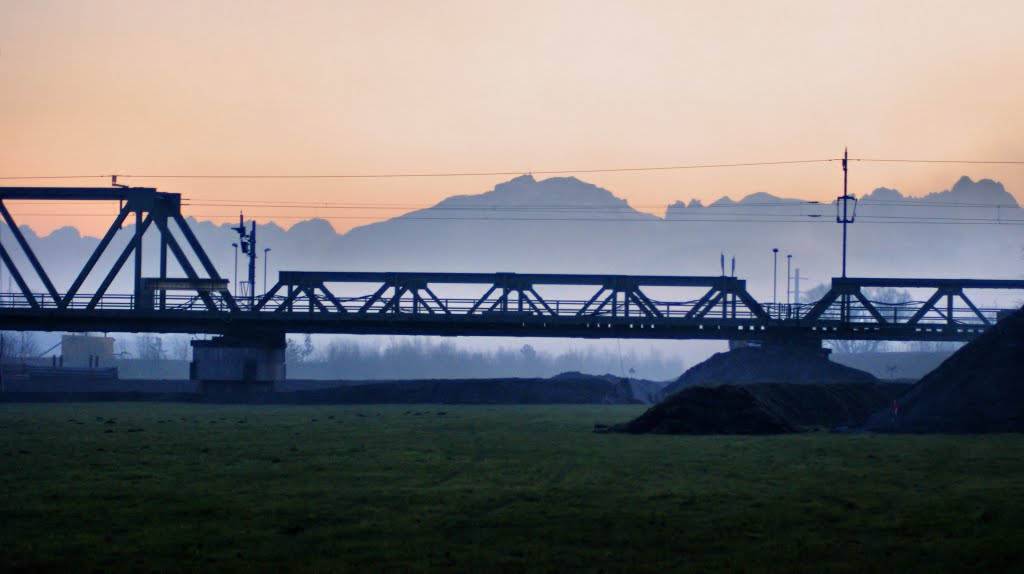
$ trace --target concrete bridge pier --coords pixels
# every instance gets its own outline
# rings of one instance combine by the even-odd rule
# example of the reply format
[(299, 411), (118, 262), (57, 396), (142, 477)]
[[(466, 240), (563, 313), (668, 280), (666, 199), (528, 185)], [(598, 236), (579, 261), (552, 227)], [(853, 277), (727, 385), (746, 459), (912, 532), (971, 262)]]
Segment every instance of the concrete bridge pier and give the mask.
[(756, 341), (744, 340), (729, 340), (729, 350), (750, 346), (788, 351), (795, 353), (812, 353), (827, 357), (831, 353), (831, 349), (822, 346), (822, 339), (814, 336), (809, 336), (797, 329), (778, 329), (765, 339)]
[(199, 392), (206, 394), (244, 394), (272, 392), (277, 382), (285, 379), (285, 353), (286, 341), (284, 333), (267, 334), (225, 335), (209, 340), (192, 342), (193, 358), (190, 368), (190, 378), (199, 383)]

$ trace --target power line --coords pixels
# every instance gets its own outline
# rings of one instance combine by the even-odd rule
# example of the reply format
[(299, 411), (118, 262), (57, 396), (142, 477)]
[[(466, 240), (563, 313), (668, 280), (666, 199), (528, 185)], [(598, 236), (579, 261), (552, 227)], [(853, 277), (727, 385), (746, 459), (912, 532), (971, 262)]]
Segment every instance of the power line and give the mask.
[[(809, 216), (798, 218), (778, 214), (773, 220), (771, 214), (765, 214), (763, 219), (756, 219), (757, 214), (744, 214), (743, 218), (735, 217), (729, 219), (693, 217), (676, 217), (664, 219), (648, 214), (644, 217), (631, 218), (611, 217), (533, 217), (433, 216), (401, 216), (388, 221), (486, 221), (490, 222), (519, 221), (649, 223), (652, 224), (699, 222), (718, 223), (832, 223), (828, 220)], [(973, 218), (926, 218), (875, 216), (859, 216), (868, 219), (867, 224), (924, 224), (947, 225), (1024, 225), (1024, 219), (1005, 220)], [(321, 215), (313, 213), (290, 215), (281, 215), (276, 214), (250, 214), (250, 216), (293, 220), (307, 220), (311, 219), (338, 220), (380, 221), (377, 218), (370, 216), (357, 216)], [(102, 217), (111, 218), (112, 214), (92, 213), (49, 213), (14, 213), (18, 216), (33, 216), (46, 217), (53, 216)], [(238, 213), (188, 213), (188, 217), (217, 218), (236, 218)]]
[[(551, 175), (587, 173), (638, 172), (751, 167), (821, 163), (834, 162), (835, 159), (813, 159), (707, 164), (698, 164), (663, 166), (629, 167), (527, 171), (454, 172), (422, 173), (335, 174), (115, 174), (121, 178), (178, 179), (357, 179), (402, 178), (469, 177), (494, 176)], [(96, 174), (75, 176), (0, 176), (0, 180), (67, 179), (109, 178), (114, 174)]]
[[(426, 172), (352, 174), (147, 174), (143, 173), (129, 174), (115, 174), (119, 177), (162, 179), (360, 179), (405, 178), (471, 177), (494, 176), (547, 175), (667, 171), (699, 169), (714, 169), (828, 163), (839, 161), (843, 158), (810, 159), (722, 163), (691, 164), (656, 166), (543, 170), (535, 171), (486, 171), (482, 172), (464, 171), (430, 173)], [(849, 161), (872, 163), (952, 164), (1012, 165), (1024, 165), (1024, 160), (931, 159), (862, 157), (849, 159)], [(109, 179), (113, 174), (78, 175), (0, 176), (0, 180), (92, 179), (97, 178)]]
[(913, 159), (891, 158), (851, 158), (850, 161), (865, 162), (888, 163), (906, 163), (929, 164), (965, 164), (1024, 165), (1024, 160), (972, 160), (950, 159)]

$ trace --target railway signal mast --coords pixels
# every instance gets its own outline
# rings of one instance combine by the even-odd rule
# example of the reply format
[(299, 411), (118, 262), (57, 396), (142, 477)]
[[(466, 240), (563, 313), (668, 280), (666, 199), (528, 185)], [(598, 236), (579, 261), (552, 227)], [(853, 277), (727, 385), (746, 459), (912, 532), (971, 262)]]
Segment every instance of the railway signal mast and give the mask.
[(251, 222), (251, 229), (247, 231), (244, 221), (244, 217), (240, 212), (239, 221), (239, 226), (231, 228), (239, 234), (239, 242), (243, 255), (247, 255), (249, 260), (248, 265), (248, 281), (242, 283), (242, 298), (248, 298), (248, 310), (254, 310), (255, 306), (255, 297), (254, 293), (255, 287), (256, 259), (257, 255), (256, 244), (256, 226), (255, 221)]

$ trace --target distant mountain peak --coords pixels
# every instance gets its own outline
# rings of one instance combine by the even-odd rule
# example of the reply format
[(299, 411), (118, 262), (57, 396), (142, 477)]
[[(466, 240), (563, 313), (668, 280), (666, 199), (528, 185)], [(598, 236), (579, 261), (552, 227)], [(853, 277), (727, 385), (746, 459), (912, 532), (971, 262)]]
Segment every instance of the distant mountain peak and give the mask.
[(628, 201), (617, 197), (607, 190), (574, 177), (554, 177), (537, 181), (532, 175), (526, 174), (496, 185), (493, 190), (481, 194), (453, 196), (443, 200), (436, 206), (441, 207), (468, 205), (483, 207), (515, 205), (543, 206), (548, 205), (557, 206), (598, 205), (605, 206), (628, 207)]
[(957, 202), (976, 202), (991, 203), (995, 205), (1018, 205), (1014, 197), (1006, 191), (1002, 183), (989, 179), (981, 179), (975, 182), (969, 177), (964, 175), (948, 190), (927, 195), (924, 199), (936, 199), (940, 198)]
[(1014, 206), (1018, 205), (1016, 199), (1009, 193), (1005, 189), (1001, 183), (990, 179), (983, 179), (976, 181), (965, 175), (960, 177), (951, 189), (930, 193), (921, 197), (906, 196), (893, 189), (882, 187), (878, 188), (860, 199), (868, 201), (902, 201), (913, 202), (918, 201), (933, 202)]

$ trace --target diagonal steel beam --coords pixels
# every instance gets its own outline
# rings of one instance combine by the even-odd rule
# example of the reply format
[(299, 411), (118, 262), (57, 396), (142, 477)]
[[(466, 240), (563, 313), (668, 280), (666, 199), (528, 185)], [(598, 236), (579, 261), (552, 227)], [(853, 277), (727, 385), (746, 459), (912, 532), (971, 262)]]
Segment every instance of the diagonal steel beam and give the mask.
[(833, 289), (830, 289), (820, 300), (813, 305), (809, 311), (805, 314), (804, 319), (808, 321), (817, 321), (827, 311), (840, 295), (840, 292)]
[(372, 305), (381, 299), (388, 289), (393, 286), (389, 283), (385, 282), (375, 293), (368, 298), (358, 311), (359, 314), (363, 314), (369, 311)]
[(302, 289), (306, 294), (309, 299), (309, 304), (311, 313), (314, 306), (320, 309), (322, 312), (327, 313), (328, 311), (327, 309), (315, 294), (315, 289), (307, 286)]
[(719, 291), (716, 296), (699, 311), (693, 318), (701, 319), (716, 307), (719, 302), (724, 300), (726, 296), (726, 291)]
[(660, 318), (664, 315), (658, 310), (654, 302), (638, 287), (631, 292), (632, 293), (637, 303), (644, 307), (649, 311), (648, 315)]
[(447, 305), (441, 301), (433, 291), (427, 286), (423, 289), (446, 315), (451, 315), (451, 312)]
[(0, 199), (0, 213), (11, 229), (12, 233), (24, 252), (30, 263), (42, 281), (50, 296), (58, 307), (61, 305), (61, 297), (46, 273), (35, 254), (21, 232), (16, 223), (4, 204)]
[(301, 293), (301, 289), (290, 288), (293, 286), (289, 286), (289, 290), (285, 300), (272, 312), (277, 313), (282, 313), (286, 311), (290, 311), (289, 307)]
[(684, 316), (685, 319), (693, 319), (699, 315), (702, 316), (708, 311), (704, 311), (704, 307), (708, 305), (709, 301), (716, 300), (716, 296), (718, 295), (719, 291), (717, 287), (712, 287), (704, 294)]
[(637, 295), (635, 291), (632, 291), (627, 294), (629, 300), (631, 300), (645, 317), (660, 317), (660, 313), (655, 310), (652, 313), (652, 308), (639, 297)]
[[(165, 217), (155, 217), (154, 220), (161, 233), (166, 237), (169, 247), (180, 265), (190, 280), (199, 281), (198, 275), (185, 253), (171, 232)], [(198, 291), (198, 294), (210, 311), (214, 311), (218, 310), (216, 305), (209, 293), (204, 291)], [(233, 304), (233, 299), (228, 294), (229, 306)], [(232, 310), (238, 310), (236, 305)], [(219, 276), (213, 279), (220, 280)]]
[(531, 287), (526, 291), (530, 294), (535, 298), (538, 303), (544, 307), (551, 316), (557, 316), (557, 314), (544, 299), (544, 298), (539, 295), (533, 287)]
[(598, 299), (607, 289), (607, 287), (602, 286), (580, 309), (576, 314), (576, 316), (581, 316), (585, 315), (590, 306), (595, 303)]
[[(179, 212), (171, 214), (186, 240), (199, 260), (201, 264), (210, 278), (216, 281), (220, 281), (221, 277), (187, 223)], [(227, 290), (222, 290), (221, 295), (233, 312), (239, 310), (237, 303), (231, 293)], [(250, 286), (251, 291), (255, 292), (255, 286)]]
[(907, 322), (906, 325), (915, 325), (925, 316), (928, 311), (933, 309), (935, 304), (941, 297), (945, 295), (945, 289), (938, 289)]
[(317, 286), (325, 296), (339, 312), (344, 313), (348, 311), (341, 303), (325, 285), (322, 281)]
[(21, 274), (15, 266), (8, 253), (0, 242), (0, 258), (2, 258), (11, 275), (15, 280), (30, 306), (34, 309), (39, 309), (39, 304), (35, 298)]
[[(435, 311), (419, 293), (419, 290), (414, 289), (410, 291), (413, 295), (414, 303), (418, 302), (430, 315), (434, 315)], [(418, 306), (414, 305), (414, 313), (417, 309)]]
[(759, 303), (745, 290), (738, 290), (735, 294), (740, 300), (755, 317), (765, 320), (770, 319), (769, 315)]
[[(93, 310), (102, 298), (106, 291), (114, 280), (127, 260), (134, 250), (140, 237), (144, 234), (153, 221), (152, 215), (150, 214), (143, 220), (140, 233), (134, 234), (124, 248), (119, 256), (113, 264), (90, 301), (87, 305), (87, 310)], [(136, 300), (135, 305), (139, 304)]]
[(284, 285), (279, 281), (279, 282), (275, 284), (271, 290), (264, 294), (264, 295), (260, 300), (255, 307), (255, 310), (258, 311), (262, 310), (266, 305), (277, 293)]
[(594, 310), (590, 315), (598, 316), (601, 312), (608, 304), (610, 301), (612, 304), (612, 316), (616, 316), (617, 295), (617, 291), (614, 289), (609, 289), (609, 293)]
[(878, 310), (875, 305), (868, 300), (858, 288), (853, 294), (855, 297), (868, 312), (875, 318), (878, 323), (887, 324), (888, 322), (882, 314)]
[(490, 287), (482, 297), (478, 299), (474, 303), (470, 308), (466, 314), (471, 315), (484, 303), (485, 303), (492, 293), (497, 289), (497, 285), (492, 284)]
[(392, 306), (395, 310), (395, 313), (401, 313), (400, 305), (401, 297), (409, 290), (405, 287), (396, 285), (394, 294), (381, 310), (380, 314), (386, 314)]
[(116, 234), (121, 228), (124, 222), (131, 211), (128, 205), (124, 205), (115, 220), (93, 252), (63, 298), (60, 305), (61, 309), (66, 309), (72, 302), (74, 297), (77, 293)]
[(991, 325), (991, 323), (981, 312), (969, 298), (961, 291), (959, 294), (960, 297), (969, 307), (982, 322), (987, 325)]

